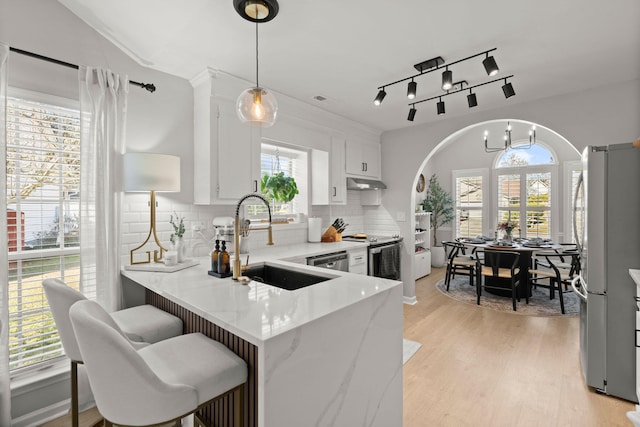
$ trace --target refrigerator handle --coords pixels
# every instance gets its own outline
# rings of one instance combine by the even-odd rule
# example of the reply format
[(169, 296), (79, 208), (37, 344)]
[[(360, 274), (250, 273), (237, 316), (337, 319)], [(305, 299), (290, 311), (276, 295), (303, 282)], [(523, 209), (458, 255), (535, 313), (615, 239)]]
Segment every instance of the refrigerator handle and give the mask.
[(575, 242), (579, 253), (582, 253), (581, 237), (578, 232), (577, 219), (577, 204), (580, 187), (584, 185), (583, 172), (581, 172), (579, 176), (575, 191), (574, 198), (572, 217), (572, 221), (574, 237)]
[(577, 286), (577, 282), (580, 280), (581, 276), (577, 276), (571, 281), (571, 285), (573, 289), (574, 292), (582, 299), (586, 301), (587, 299), (586, 291), (584, 294), (581, 290), (579, 290)]

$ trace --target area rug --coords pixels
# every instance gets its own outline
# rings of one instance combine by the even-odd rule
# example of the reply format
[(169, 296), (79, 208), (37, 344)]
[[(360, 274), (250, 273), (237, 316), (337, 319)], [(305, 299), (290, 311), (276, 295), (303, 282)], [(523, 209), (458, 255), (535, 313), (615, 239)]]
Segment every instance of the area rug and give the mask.
[(417, 352), (422, 345), (423, 344), (421, 344), (417, 342), (405, 339), (403, 339), (403, 365)]
[[(549, 300), (549, 290), (544, 288), (532, 289), (532, 295), (529, 299), (529, 304), (527, 305), (524, 299), (517, 303), (517, 311), (513, 312), (511, 298), (495, 295), (483, 290), (480, 302), (480, 307), (506, 312), (519, 315), (540, 316), (562, 316), (559, 300), (557, 294), (553, 300)], [(477, 299), (475, 286), (470, 286), (468, 276), (454, 278), (451, 281), (448, 293), (443, 279), (436, 284), (436, 288), (444, 294), (451, 298), (459, 301), (477, 306)], [(580, 306), (579, 297), (572, 291), (563, 293), (565, 309), (565, 316), (575, 316), (579, 314)]]

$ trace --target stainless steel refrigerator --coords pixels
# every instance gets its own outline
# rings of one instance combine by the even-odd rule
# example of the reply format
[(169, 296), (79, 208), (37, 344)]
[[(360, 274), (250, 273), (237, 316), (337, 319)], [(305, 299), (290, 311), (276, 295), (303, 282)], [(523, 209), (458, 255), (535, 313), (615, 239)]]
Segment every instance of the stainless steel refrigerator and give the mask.
[(617, 144), (602, 147), (588, 146), (583, 153), (583, 169), (574, 199), (574, 232), (581, 254), (580, 286), (575, 289), (581, 297), (580, 324), (580, 356), (583, 373), (587, 384), (600, 392), (637, 402), (636, 389), (635, 317), (636, 307), (635, 299), (636, 287), (629, 274), (629, 268), (640, 268), (640, 148), (635, 148), (630, 144)]

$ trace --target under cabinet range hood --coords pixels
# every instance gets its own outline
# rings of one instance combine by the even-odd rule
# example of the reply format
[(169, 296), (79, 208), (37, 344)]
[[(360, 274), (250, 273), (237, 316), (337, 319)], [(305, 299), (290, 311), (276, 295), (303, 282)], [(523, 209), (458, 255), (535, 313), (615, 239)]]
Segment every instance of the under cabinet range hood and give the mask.
[(387, 187), (383, 182), (376, 180), (360, 178), (355, 178), (347, 177), (347, 190), (367, 190), (382, 189), (386, 189)]

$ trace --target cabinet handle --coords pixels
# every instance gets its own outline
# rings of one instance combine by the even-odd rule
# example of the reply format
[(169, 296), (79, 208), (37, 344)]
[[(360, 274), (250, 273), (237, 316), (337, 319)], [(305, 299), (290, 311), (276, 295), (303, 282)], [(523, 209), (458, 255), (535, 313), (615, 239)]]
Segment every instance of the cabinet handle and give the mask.
[(368, 171), (368, 163), (365, 163), (365, 172)]
[(362, 170), (364, 173), (365, 169), (365, 164), (363, 161), (362, 166)]
[(337, 195), (337, 187), (334, 186), (333, 189), (333, 196), (336, 197)]
[(256, 180), (254, 180), (254, 192), (256, 192), (257, 194), (258, 190), (258, 181)]

